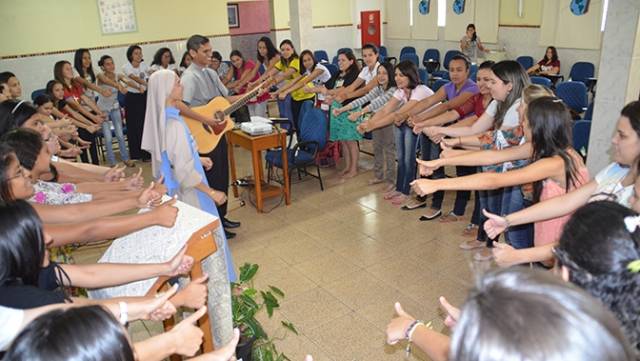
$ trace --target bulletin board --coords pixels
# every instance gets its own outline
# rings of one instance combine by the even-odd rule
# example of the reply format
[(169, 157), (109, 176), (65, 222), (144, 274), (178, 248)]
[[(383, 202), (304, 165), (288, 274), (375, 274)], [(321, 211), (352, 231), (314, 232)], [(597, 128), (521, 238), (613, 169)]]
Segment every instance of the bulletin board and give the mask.
[(131, 32), (137, 31), (137, 25), (135, 11), (134, 0), (97, 0), (97, 2), (100, 18), (102, 34), (113, 34)]

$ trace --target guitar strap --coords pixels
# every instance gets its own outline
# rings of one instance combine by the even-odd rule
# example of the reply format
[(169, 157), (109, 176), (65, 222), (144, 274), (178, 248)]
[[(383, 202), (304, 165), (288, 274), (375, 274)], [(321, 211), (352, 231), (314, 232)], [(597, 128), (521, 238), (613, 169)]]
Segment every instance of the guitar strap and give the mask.
[[(251, 121), (248, 106), (244, 105), (233, 113), (231, 115), (234, 119), (234, 121), (238, 123)], [(214, 85), (221, 96), (226, 96), (223, 94), (228, 94), (228, 89), (225, 88), (226, 92), (224, 92), (220, 89), (220, 85), (224, 86), (219, 80), (215, 81), (207, 69), (205, 69), (205, 72), (211, 81)]]

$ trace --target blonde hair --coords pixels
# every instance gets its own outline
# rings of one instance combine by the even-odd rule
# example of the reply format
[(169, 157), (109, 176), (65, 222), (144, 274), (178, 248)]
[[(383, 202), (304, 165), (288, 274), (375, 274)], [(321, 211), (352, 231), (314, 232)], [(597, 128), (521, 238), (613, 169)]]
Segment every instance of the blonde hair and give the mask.
[(544, 86), (537, 84), (531, 84), (523, 89), (522, 94), (522, 100), (526, 104), (530, 104), (534, 100), (543, 97), (555, 97), (555, 94), (548, 88)]

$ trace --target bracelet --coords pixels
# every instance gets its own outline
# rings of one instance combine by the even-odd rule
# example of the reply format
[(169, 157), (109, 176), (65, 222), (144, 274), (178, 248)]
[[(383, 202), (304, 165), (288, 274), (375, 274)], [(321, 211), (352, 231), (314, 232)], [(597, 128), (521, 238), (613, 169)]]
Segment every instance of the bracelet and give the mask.
[(119, 322), (123, 325), (126, 325), (128, 320), (128, 306), (126, 302), (119, 302), (119, 306), (120, 312)]
[(420, 320), (414, 320), (410, 325), (405, 332), (405, 338), (407, 341), (407, 346), (405, 350), (405, 355), (408, 359), (411, 353), (411, 348), (412, 338), (413, 334), (418, 326), (420, 325), (425, 326), (424, 322)]

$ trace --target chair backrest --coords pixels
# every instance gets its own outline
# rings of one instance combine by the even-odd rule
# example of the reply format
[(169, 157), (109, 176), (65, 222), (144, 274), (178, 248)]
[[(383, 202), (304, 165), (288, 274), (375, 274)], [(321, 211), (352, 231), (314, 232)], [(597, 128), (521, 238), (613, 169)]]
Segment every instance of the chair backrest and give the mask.
[(568, 107), (577, 113), (581, 113), (585, 111), (588, 105), (587, 89), (584, 83), (577, 81), (566, 81), (568, 82), (563, 82), (557, 85), (555, 90), (557, 97), (563, 100)]
[(400, 52), (400, 57), (401, 59), (404, 54), (410, 54), (408, 53), (415, 54), (416, 54), (416, 50), (415, 47), (410, 46), (406, 46), (402, 48)]
[(427, 70), (423, 68), (419, 68), (418, 71), (419, 77), (422, 84), (427, 84), (428, 78), (428, 74)]
[(443, 64), (444, 68), (448, 70), (449, 63), (454, 56), (457, 55), (462, 55), (462, 53), (460, 51), (456, 50), (450, 50), (445, 53), (444, 61)]
[(402, 61), (407, 60), (412, 62), (417, 66), (419, 66), (419, 59), (416, 53), (406, 53), (400, 56), (400, 61)]
[(521, 64), (524, 69), (526, 70), (532, 67), (534, 63), (534, 61), (533, 57), (529, 56), (520, 56), (518, 57), (517, 57), (516, 61)]
[(594, 77), (595, 73), (595, 67), (593, 63), (587, 62), (577, 62), (573, 64), (570, 72), (569, 79), (573, 81), (579, 81), (584, 83), (589, 78)]
[(42, 94), (46, 93), (46, 89), (37, 89), (31, 93), (31, 100), (34, 101), (35, 101), (36, 98)]
[(430, 48), (425, 51), (423, 55), (423, 62), (431, 60), (435, 61), (440, 62), (440, 53), (438, 49)]
[(590, 130), (591, 126), (591, 120), (579, 120), (574, 122), (573, 129), (573, 145), (574, 149), (586, 157), (589, 143)]
[(388, 56), (388, 52), (386, 47), (384, 46), (380, 46), (378, 50), (379, 50), (379, 54), (381, 57), (382, 58), (386, 58)]
[(331, 74), (332, 77), (335, 76), (336, 73), (338, 73), (339, 69), (337, 65), (333, 64), (324, 64), (327, 69), (328, 69)]
[(443, 79), (438, 79), (432, 84), (431, 89), (435, 92), (437, 92), (441, 87), (450, 82), (449, 80)]
[(551, 80), (545, 77), (536, 76), (532, 76), (530, 77), (531, 83), (545, 86), (549, 88), (550, 88), (552, 84)]
[(313, 106), (313, 101), (304, 101), (301, 107), (300, 114), (300, 128), (299, 133), (301, 142), (308, 142), (312, 141), (317, 142), (319, 147), (317, 149), (311, 148), (306, 149), (311, 153), (319, 151), (325, 147), (327, 139), (327, 118), (322, 110)]
[(331, 64), (332, 64), (337, 66), (338, 64), (338, 57), (337, 55), (333, 57), (332, 60)]
[(593, 100), (588, 106), (583, 118), (583, 119), (588, 120), (593, 120), (593, 115), (594, 103), (595, 101)]
[(329, 60), (329, 58), (327, 52), (324, 50), (317, 50), (315, 51), (314, 52), (314, 56), (317, 62), (319, 62), (323, 61), (328, 62)]
[(473, 80), (475, 82), (477, 78), (478, 66), (477, 64), (471, 64), (469, 72), (469, 79)]
[(446, 80), (450, 80), (449, 72), (445, 70), (439, 70), (432, 73), (432, 76), (437, 78), (441, 78)]
[(288, 133), (292, 131), (293, 117), (292, 111), (291, 96), (287, 96), (284, 100), (278, 100), (277, 103), (280, 117), (288, 119), (290, 122), (287, 124), (282, 124), (282, 127), (288, 131)]

